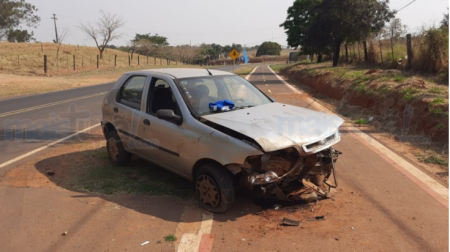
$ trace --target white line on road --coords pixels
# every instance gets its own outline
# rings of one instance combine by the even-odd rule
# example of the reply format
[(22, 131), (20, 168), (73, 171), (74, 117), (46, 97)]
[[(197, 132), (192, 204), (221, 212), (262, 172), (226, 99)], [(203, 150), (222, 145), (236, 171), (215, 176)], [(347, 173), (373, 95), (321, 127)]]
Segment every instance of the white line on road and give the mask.
[[(363, 139), (368, 143), (373, 146), (377, 149), (384, 155), (393, 161), (410, 174), (412, 175), (442, 197), (448, 200), (449, 198), (449, 190), (445, 187), (423, 172), (398, 155), (387, 148), (382, 144), (371, 137), (352, 126), (350, 126), (351, 130), (352, 131)], [(325, 111), (331, 114), (336, 114), (331, 111), (322, 105), (316, 102), (312, 99), (308, 97), (303, 98), (320, 110)], [(303, 93), (295, 88), (284, 80), (279, 76), (269, 67), (268, 67), (270, 71), (288, 87), (296, 93)]]
[(213, 221), (213, 214), (202, 214), (202, 220), (201, 225), (199, 231), (195, 234), (191, 233), (187, 233), (183, 234), (183, 235), (178, 246), (178, 252), (194, 252), (199, 251), (199, 249), (202, 237), (205, 234), (210, 234), (212, 229)]
[(85, 99), (101, 95), (106, 94), (106, 92), (100, 92), (102, 93), (98, 93), (69, 99), (56, 102), (50, 103), (45, 104), (31, 107), (17, 110), (13, 111), (7, 112), (0, 114), (0, 117), (3, 117), (16, 114), (30, 111), (43, 108), (61, 104), (79, 100)]
[(58, 140), (41, 147), (22, 155), (8, 161), (1, 164), (0, 165), (0, 169), (1, 169), (11, 164), (29, 156), (39, 152), (50, 147), (69, 139), (79, 134), (90, 130), (98, 126), (100, 126), (100, 123), (97, 124), (82, 130), (70, 135)]
[(258, 67), (257, 65), (252, 71), (252, 72), (245, 77), (246, 80), (249, 80), (250, 76), (255, 72)]

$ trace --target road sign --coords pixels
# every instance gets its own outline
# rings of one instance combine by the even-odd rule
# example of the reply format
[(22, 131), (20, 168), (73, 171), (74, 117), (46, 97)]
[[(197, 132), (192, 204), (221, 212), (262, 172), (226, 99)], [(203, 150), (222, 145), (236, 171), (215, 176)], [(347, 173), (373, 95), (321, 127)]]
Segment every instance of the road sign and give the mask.
[(234, 60), (239, 57), (240, 54), (239, 53), (236, 49), (233, 49), (229, 54), (230, 57)]

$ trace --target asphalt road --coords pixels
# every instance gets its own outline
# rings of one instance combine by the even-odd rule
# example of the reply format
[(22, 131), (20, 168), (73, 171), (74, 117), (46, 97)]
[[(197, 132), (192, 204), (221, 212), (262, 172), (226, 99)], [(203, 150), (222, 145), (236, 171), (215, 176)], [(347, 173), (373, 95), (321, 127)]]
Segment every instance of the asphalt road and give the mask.
[[(0, 151), (0, 165), (4, 163), (50, 143), (70, 135), (93, 125), (100, 123), (101, 119), (101, 104), (107, 91), (112, 87), (113, 83), (102, 84), (73, 89), (15, 98), (0, 100)], [(26, 161), (26, 158), (10, 165), (0, 168), (0, 175), (3, 174), (16, 166)], [(234, 66), (222, 66), (214, 69), (226, 71), (232, 71)], [(236, 69), (244, 66), (235, 66)]]

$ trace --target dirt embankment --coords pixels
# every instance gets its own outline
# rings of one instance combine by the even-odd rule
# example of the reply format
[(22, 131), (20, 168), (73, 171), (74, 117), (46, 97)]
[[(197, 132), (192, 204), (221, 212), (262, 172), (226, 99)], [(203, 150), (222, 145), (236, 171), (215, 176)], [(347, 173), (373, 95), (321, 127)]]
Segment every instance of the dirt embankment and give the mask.
[(311, 69), (306, 69), (296, 65), (279, 70), (281, 74), (293, 81), (307, 85), (315, 92), (339, 100), (339, 112), (344, 115), (350, 114), (354, 117), (359, 114), (362, 118), (366, 118), (376, 129), (395, 134), (399, 140), (418, 144), (424, 144), (428, 141), (448, 143), (448, 99), (445, 95), (446, 89), (435, 84), (429, 83), (420, 78), (414, 77), (403, 77), (398, 70), (382, 70), (378, 69), (353, 72), (349, 75), (348, 72), (318, 71)]

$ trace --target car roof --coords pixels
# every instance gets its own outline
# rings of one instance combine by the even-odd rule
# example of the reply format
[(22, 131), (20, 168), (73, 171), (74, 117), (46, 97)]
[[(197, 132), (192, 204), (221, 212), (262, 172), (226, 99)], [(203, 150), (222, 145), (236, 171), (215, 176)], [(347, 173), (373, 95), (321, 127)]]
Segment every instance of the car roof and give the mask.
[[(210, 76), (208, 72), (205, 68), (162, 68), (160, 69), (149, 69), (137, 71), (129, 72), (126, 74), (142, 74), (142, 72), (145, 72), (149, 74), (153, 73), (164, 74), (170, 75), (173, 78), (180, 78), (201, 77), (206, 77)], [(235, 74), (229, 72), (211, 69), (208, 69), (214, 77), (214, 75), (233, 75)]]

